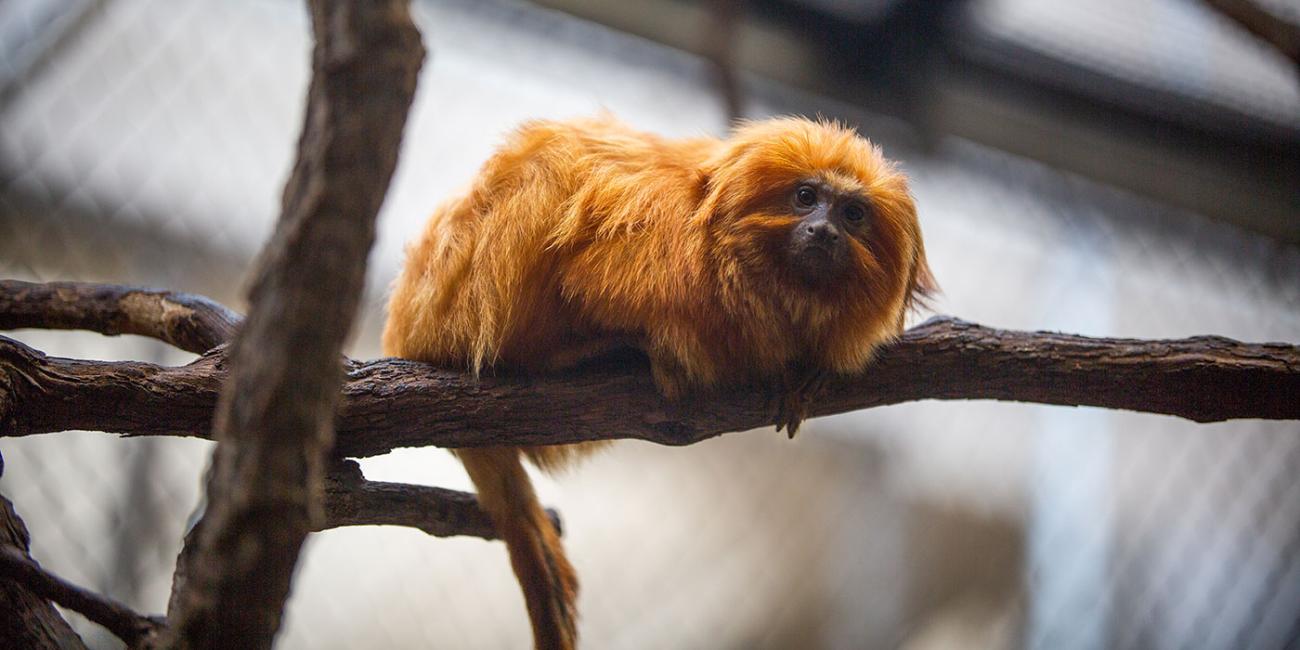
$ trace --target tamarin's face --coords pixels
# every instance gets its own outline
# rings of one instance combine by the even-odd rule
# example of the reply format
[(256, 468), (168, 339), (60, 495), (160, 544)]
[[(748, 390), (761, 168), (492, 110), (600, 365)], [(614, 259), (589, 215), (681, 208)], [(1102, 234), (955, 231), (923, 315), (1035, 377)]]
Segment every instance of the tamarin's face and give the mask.
[(829, 183), (813, 178), (800, 183), (792, 193), (790, 211), (799, 220), (791, 226), (786, 252), (786, 262), (798, 278), (813, 288), (838, 281), (849, 263), (855, 241), (862, 241), (869, 230), (867, 199), (852, 191), (842, 191)]
[(728, 254), (736, 275), (752, 286), (768, 285), (775, 294), (791, 291), (821, 305), (842, 308), (898, 322), (915, 294), (927, 293), (933, 284), (926, 266), (914, 204), (903, 175), (874, 146), (844, 127), (798, 119), (767, 121), (744, 127), (729, 141), (729, 148), (716, 162), (710, 181), (711, 197), (715, 203), (713, 227), (718, 243)]

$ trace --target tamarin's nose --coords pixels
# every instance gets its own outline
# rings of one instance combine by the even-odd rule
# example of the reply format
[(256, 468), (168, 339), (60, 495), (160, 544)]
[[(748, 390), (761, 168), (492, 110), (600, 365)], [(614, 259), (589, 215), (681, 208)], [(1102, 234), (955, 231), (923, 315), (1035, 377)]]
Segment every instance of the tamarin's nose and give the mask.
[(836, 243), (839, 238), (838, 230), (833, 224), (828, 221), (819, 221), (806, 225), (806, 233), (816, 241), (828, 243)]

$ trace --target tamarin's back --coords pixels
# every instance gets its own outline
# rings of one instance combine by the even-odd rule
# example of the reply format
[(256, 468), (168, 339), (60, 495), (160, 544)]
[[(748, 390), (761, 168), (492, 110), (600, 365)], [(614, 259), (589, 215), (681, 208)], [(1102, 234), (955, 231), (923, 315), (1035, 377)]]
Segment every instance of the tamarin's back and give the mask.
[[(672, 302), (672, 292), (684, 289), (680, 280), (666, 276), (684, 271), (678, 263), (664, 269), (664, 259), (681, 259), (673, 247), (681, 245), (703, 188), (699, 167), (719, 142), (712, 139), (672, 141), (634, 132), (606, 118), (563, 122), (534, 122), (521, 127), (484, 166), (468, 193), (440, 206), (408, 253), (409, 261), (395, 287), (384, 345), (386, 353), (478, 370), (491, 365), (543, 369), (548, 365), (542, 356), (592, 337), (609, 335), (623, 325), (630, 335), (635, 313)], [(587, 314), (573, 302), (574, 285), (597, 281), (610, 307)]]

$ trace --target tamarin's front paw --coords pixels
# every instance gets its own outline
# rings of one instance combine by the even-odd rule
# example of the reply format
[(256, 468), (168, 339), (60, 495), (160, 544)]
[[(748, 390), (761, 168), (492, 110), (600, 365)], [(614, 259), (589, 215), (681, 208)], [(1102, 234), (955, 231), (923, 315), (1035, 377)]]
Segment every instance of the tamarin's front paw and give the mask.
[(801, 424), (807, 417), (808, 409), (821, 393), (826, 383), (827, 375), (822, 369), (801, 367), (792, 369), (783, 374), (772, 390), (769, 401), (773, 408), (773, 416), (778, 431), (786, 430), (792, 440)]

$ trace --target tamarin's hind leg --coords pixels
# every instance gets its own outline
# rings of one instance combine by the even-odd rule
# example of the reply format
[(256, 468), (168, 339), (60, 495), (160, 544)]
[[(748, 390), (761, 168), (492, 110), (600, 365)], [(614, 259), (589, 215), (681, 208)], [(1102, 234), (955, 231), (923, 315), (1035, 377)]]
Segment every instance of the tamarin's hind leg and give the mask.
[(575, 604), (578, 587), (576, 575), (565, 555), (554, 526), (542, 508), (522, 464), (520, 448), (510, 447), (483, 447), (456, 450), (477, 490), (480, 506), (488, 513), (507, 548), (513, 569), (522, 588), (533, 631), (535, 647), (539, 650), (573, 650), (577, 640)]

